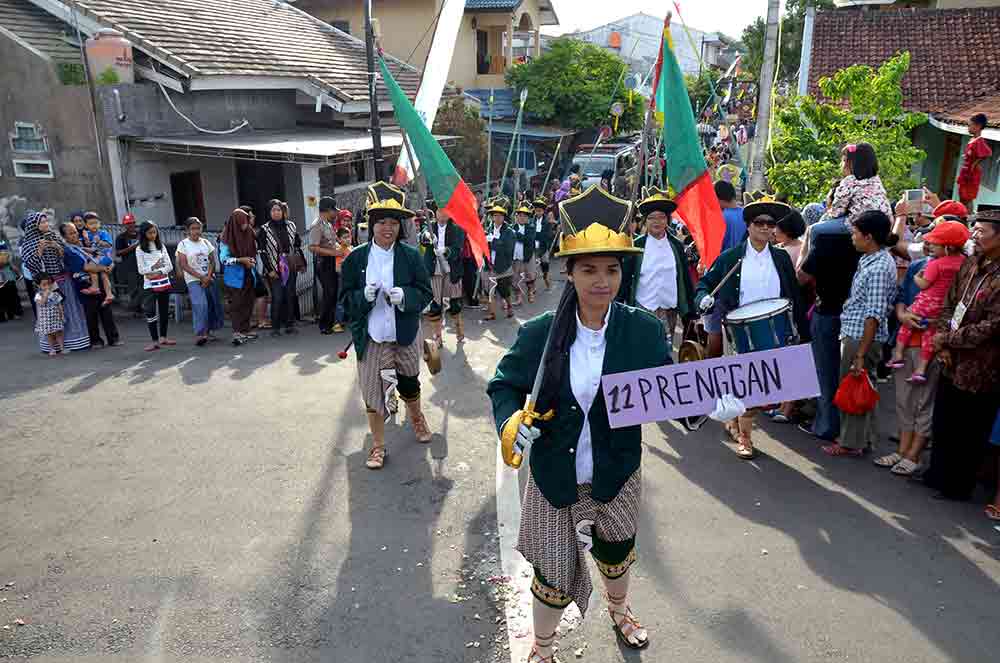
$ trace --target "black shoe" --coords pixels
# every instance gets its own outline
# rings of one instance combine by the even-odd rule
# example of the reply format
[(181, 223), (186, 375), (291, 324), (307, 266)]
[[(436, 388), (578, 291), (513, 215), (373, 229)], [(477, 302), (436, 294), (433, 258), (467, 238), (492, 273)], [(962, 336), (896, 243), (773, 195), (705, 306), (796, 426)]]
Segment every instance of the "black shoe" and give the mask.
[(280, 337), (281, 333), (280, 329), (273, 329), (270, 334), (271, 337)]
[(295, 327), (288, 327), (284, 332), (288, 335), (294, 335), (299, 333), (298, 329)]
[(322, 334), (320, 335), (333, 335), (334, 331), (330, 328), (325, 328), (327, 329), (321, 329), (320, 333)]
[(815, 437), (816, 436), (812, 429), (812, 422), (802, 422), (797, 425), (798, 430), (810, 436)]

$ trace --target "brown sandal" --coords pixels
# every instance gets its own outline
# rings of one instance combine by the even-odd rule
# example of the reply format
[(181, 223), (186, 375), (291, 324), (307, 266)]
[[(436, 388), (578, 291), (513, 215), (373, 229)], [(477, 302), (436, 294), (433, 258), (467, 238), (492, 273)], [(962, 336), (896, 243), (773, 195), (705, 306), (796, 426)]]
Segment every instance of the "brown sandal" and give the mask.
[[(538, 651), (539, 641), (543, 641), (542, 646), (547, 648), (551, 648), (555, 640), (556, 633), (554, 632), (549, 636), (541, 637), (535, 635), (535, 642), (527, 659), (526, 663), (556, 663), (555, 653), (548, 657), (543, 657)], [(545, 640), (549, 644), (544, 644)]]
[(366, 466), (369, 469), (376, 470), (381, 469), (384, 467), (387, 455), (384, 444), (381, 445), (373, 446), (368, 455)]
[(742, 434), (737, 438), (737, 448), (736, 453), (739, 458), (746, 460), (752, 460), (755, 456), (755, 451), (749, 436)]
[[(622, 601), (615, 601), (611, 594), (606, 594), (609, 614), (613, 623), (613, 628), (620, 642), (629, 649), (640, 650), (647, 648), (651, 642), (648, 636), (641, 640), (635, 635), (639, 632), (645, 630), (632, 613), (630, 607), (625, 604), (624, 611), (616, 610), (614, 606), (623, 606)], [(636, 642), (632, 642), (631, 638), (635, 638)]]

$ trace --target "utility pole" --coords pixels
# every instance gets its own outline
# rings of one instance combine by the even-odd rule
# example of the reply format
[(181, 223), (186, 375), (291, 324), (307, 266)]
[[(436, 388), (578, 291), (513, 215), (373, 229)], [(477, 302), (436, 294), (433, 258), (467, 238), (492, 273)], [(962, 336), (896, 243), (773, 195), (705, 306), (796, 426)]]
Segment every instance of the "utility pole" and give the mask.
[(763, 63), (760, 79), (760, 87), (757, 108), (757, 117), (753, 159), (751, 165), (751, 173), (749, 185), (751, 191), (762, 190), (764, 183), (764, 166), (769, 135), (772, 89), (774, 85), (780, 0), (769, 0), (767, 17)]
[(809, 73), (811, 66), (811, 53), (813, 42), (813, 36), (816, 13), (816, 8), (812, 0), (809, 0), (806, 7), (806, 12), (804, 25), (798, 84), (798, 96), (805, 96), (808, 91), (808, 85)]
[(371, 0), (364, 0), (365, 37), (368, 74), (368, 90), (370, 102), (370, 127), (373, 143), (374, 179), (378, 181), (385, 178), (385, 169), (381, 138), (381, 130), (376, 89), (375, 46), (375, 37), (371, 15)]

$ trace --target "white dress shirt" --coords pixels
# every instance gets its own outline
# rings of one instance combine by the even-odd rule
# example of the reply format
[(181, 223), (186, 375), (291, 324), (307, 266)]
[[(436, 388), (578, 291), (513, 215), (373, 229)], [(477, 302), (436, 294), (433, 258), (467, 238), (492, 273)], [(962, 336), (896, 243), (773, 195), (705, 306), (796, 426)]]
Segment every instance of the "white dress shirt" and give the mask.
[(781, 289), (779, 276), (770, 252), (769, 246), (765, 245), (762, 251), (758, 252), (748, 240), (741, 271), (739, 305), (743, 306), (761, 300), (781, 297)]
[(526, 225), (517, 224), (515, 227), (515, 243), (513, 259), (523, 261), (524, 259), (525, 245), (524, 247), (526, 229)]
[(575, 452), (576, 456), (575, 463), (577, 484), (591, 483), (593, 478), (593, 452), (589, 419), (589, 412), (599, 391), (606, 347), (607, 316), (601, 329), (595, 331), (584, 326), (577, 313), (577, 330), (576, 337), (570, 349), (570, 379), (572, 391), (584, 414), (584, 421)]
[(676, 257), (666, 233), (661, 240), (647, 234), (636, 295), (636, 300), (639, 305), (650, 311), (661, 309), (676, 310), (678, 301), (678, 290), (677, 283), (678, 267)]
[(394, 267), (394, 245), (388, 250), (382, 249), (373, 241), (370, 245), (366, 274), (366, 285), (375, 285), (380, 288), (368, 319), (368, 333), (372, 340), (379, 343), (396, 342), (396, 330), (395, 311), (387, 298), (388, 292), (394, 285), (393, 281)]
[(446, 248), (445, 244), (446, 232), (447, 224), (438, 223), (437, 230), (437, 248), (443, 250)]

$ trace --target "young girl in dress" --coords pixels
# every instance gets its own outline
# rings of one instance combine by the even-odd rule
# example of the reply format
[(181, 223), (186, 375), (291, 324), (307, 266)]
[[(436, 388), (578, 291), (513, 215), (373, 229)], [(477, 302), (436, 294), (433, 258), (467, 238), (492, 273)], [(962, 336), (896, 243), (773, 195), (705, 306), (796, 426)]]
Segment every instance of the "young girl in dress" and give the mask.
[(36, 333), (47, 336), (50, 348), (49, 356), (54, 357), (63, 352), (63, 343), (64, 316), (62, 303), (63, 299), (51, 276), (43, 273), (34, 275), (34, 280), (38, 290), (34, 298), (37, 312)]
[[(924, 242), (929, 248), (932, 258), (924, 270), (913, 279), (921, 290), (907, 312), (921, 318), (923, 327), (933, 326), (942, 309), (947, 294), (965, 259), (962, 249), (970, 236), (968, 229), (960, 221), (944, 221), (924, 237)], [(917, 384), (926, 384), (928, 366), (934, 356), (933, 339), (935, 333), (931, 330), (923, 336), (920, 360), (908, 381)], [(899, 329), (892, 359), (887, 365), (894, 369), (904, 368), (905, 363), (903, 354), (914, 331), (904, 323)]]

